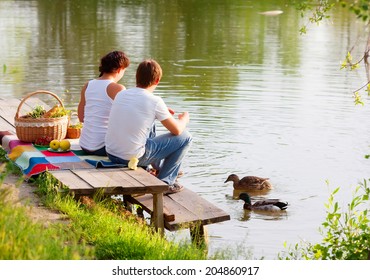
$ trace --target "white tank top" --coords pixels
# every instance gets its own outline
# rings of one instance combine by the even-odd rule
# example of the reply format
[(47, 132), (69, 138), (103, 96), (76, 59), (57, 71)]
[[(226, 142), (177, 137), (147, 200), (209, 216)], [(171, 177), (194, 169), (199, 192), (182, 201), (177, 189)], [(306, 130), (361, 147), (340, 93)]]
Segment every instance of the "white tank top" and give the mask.
[(89, 81), (85, 92), (85, 94), (84, 122), (79, 142), (81, 147), (88, 150), (93, 151), (97, 150), (105, 146), (105, 136), (108, 124), (109, 115), (111, 108), (113, 100), (109, 97), (107, 93), (107, 89), (108, 85), (113, 81), (109, 80), (99, 80), (96, 79)]

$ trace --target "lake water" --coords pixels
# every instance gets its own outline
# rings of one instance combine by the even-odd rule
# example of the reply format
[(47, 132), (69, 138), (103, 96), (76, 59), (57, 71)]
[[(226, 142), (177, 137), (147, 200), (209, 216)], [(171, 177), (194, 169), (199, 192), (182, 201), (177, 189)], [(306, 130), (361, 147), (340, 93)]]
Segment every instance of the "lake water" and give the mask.
[[(58, 94), (68, 109), (76, 110), (81, 87), (88, 80), (96, 77), (100, 57), (113, 49), (124, 50), (132, 61), (121, 82), (128, 87), (134, 86), (136, 65), (144, 58), (155, 58), (162, 66), (165, 75), (156, 91), (176, 112), (189, 111), (191, 118), (189, 128), (194, 137), (194, 142), (182, 168), (186, 174), (180, 182), (232, 215), (230, 221), (208, 226), (210, 255), (226, 248), (234, 259), (253, 258), (275, 259), (283, 249), (283, 243), (294, 244), (302, 240), (316, 242), (322, 240), (318, 230), (325, 217), (324, 204), (335, 187), (342, 187), (336, 198), (344, 209), (358, 183), (369, 178), (370, 161), (364, 158), (369, 153), (370, 113), (369, 96), (363, 95), (365, 106), (354, 106), (353, 91), (365, 84), (366, 79), (363, 67), (355, 72), (340, 70), (340, 63), (363, 30), (363, 25), (345, 10), (335, 10), (330, 20), (317, 27), (310, 27), (307, 35), (299, 35), (299, 27), (305, 23), (296, 10), (284, 1), (213, 0), (169, 1), (164, 0), (142, 1), (123, 0), (111, 1), (84, 0), (76, 1), (16, 1), (0, 0), (0, 97), (23, 97), (26, 93), (39, 89), (49, 90)], [(280, 215), (266, 215), (243, 212), (241, 201), (233, 199), (231, 183), (223, 183), (230, 173), (268, 177), (275, 188), (263, 197), (278, 198), (289, 202), (289, 209)], [(258, 13), (269, 10), (283, 10), (279, 16), (267, 17)], [(173, 238), (187, 238), (187, 232), (177, 232)], [(360, 55), (364, 47), (360, 36), (360, 47), (355, 54)]]

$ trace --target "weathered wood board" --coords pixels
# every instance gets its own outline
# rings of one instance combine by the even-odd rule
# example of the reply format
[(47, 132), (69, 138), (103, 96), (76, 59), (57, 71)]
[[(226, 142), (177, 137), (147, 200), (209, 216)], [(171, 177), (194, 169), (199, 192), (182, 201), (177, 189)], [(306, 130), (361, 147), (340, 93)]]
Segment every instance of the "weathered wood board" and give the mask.
[(104, 168), (100, 169), (86, 169), (62, 170), (48, 171), (51, 174), (63, 184), (68, 187), (71, 192), (80, 195), (92, 195), (98, 191), (102, 191), (106, 194), (112, 195), (117, 194), (123, 194), (121, 195), (129, 194), (156, 193), (161, 193), (168, 189), (168, 185), (162, 181), (151, 175), (143, 169), (139, 167), (136, 171), (126, 168)]
[[(169, 195), (165, 195), (163, 200), (164, 206), (164, 213), (168, 215), (174, 215), (176, 219), (172, 221), (165, 218), (165, 228), (171, 231), (190, 227), (196, 224), (205, 225), (230, 220), (230, 215), (221, 209), (204, 199), (194, 192), (185, 188), (183, 191)], [(131, 203), (140, 205), (147, 212), (151, 215), (153, 208), (153, 204), (151, 195), (145, 195), (143, 196), (128, 198)]]

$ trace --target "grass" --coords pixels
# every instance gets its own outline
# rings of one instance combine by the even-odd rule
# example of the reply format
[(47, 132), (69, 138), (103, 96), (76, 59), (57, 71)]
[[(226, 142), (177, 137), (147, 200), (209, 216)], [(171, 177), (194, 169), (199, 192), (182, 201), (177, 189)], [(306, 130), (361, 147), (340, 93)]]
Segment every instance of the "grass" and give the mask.
[[(173, 242), (162, 237), (144, 222), (125, 210), (122, 205), (115, 200), (97, 194), (93, 199), (87, 199), (83, 202), (76, 200), (59, 186), (58, 182), (50, 174), (44, 173), (31, 182), (37, 187), (37, 192), (46, 206), (64, 213), (69, 222), (52, 224), (46, 227), (30, 220), (24, 207), (17, 207), (10, 203), (7, 198), (9, 194), (7, 190), (0, 188), (0, 259), (22, 259), (26, 260), (45, 259), (61, 260), (79, 259), (122, 260), (126, 259), (133, 260), (203, 260), (208, 258), (206, 249), (197, 247), (189, 242)], [(12, 163), (7, 161), (6, 166), (1, 173), (1, 180), (10, 172), (17, 172)], [(4, 155), (0, 156), (0, 161), (4, 161)], [(222, 253), (218, 253), (218, 258), (222, 257)]]
[(27, 216), (26, 208), (22, 207), (16, 207), (8, 198), (9, 194), (9, 190), (0, 187), (0, 259), (7, 260), (53, 260), (68, 259), (72, 260), (77, 259), (89, 259), (93, 258), (93, 251), (75, 234), (68, 231), (66, 226), (61, 224), (56, 224), (46, 228), (43, 225), (35, 223)]
[(110, 198), (105, 198), (101, 195), (97, 195), (92, 199), (85, 198), (85, 203), (77, 202), (69, 195), (65, 195), (61, 192), (57, 181), (47, 174), (42, 174), (36, 181), (45, 200), (45, 204), (66, 214), (71, 220), (71, 230), (82, 236), (87, 243), (93, 245), (95, 249), (95, 255), (97, 259), (142, 259), (146, 260), (153, 259), (158, 260), (169, 259), (174, 260), (179, 259), (183, 260), (194, 259), (206, 259), (206, 251), (188, 243), (178, 243), (170, 242), (163, 238), (150, 227), (144, 221), (137, 218), (123, 208), (122, 204)]

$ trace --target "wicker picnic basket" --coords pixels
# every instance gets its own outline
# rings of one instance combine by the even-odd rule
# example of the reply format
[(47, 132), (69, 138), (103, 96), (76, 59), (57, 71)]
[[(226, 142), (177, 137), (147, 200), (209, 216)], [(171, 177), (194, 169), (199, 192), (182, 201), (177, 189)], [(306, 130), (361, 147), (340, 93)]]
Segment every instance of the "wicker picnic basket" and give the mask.
[(19, 140), (26, 142), (35, 142), (39, 138), (44, 136), (48, 136), (54, 139), (60, 140), (65, 138), (67, 133), (67, 128), (69, 124), (69, 115), (53, 118), (27, 118), (24, 116), (20, 116), (20, 110), (25, 101), (32, 96), (39, 94), (45, 94), (50, 95), (55, 98), (58, 102), (60, 106), (64, 107), (62, 102), (57, 95), (49, 91), (39, 90), (28, 94), (23, 98), (18, 107), (15, 117), (15, 123), (16, 133)]

